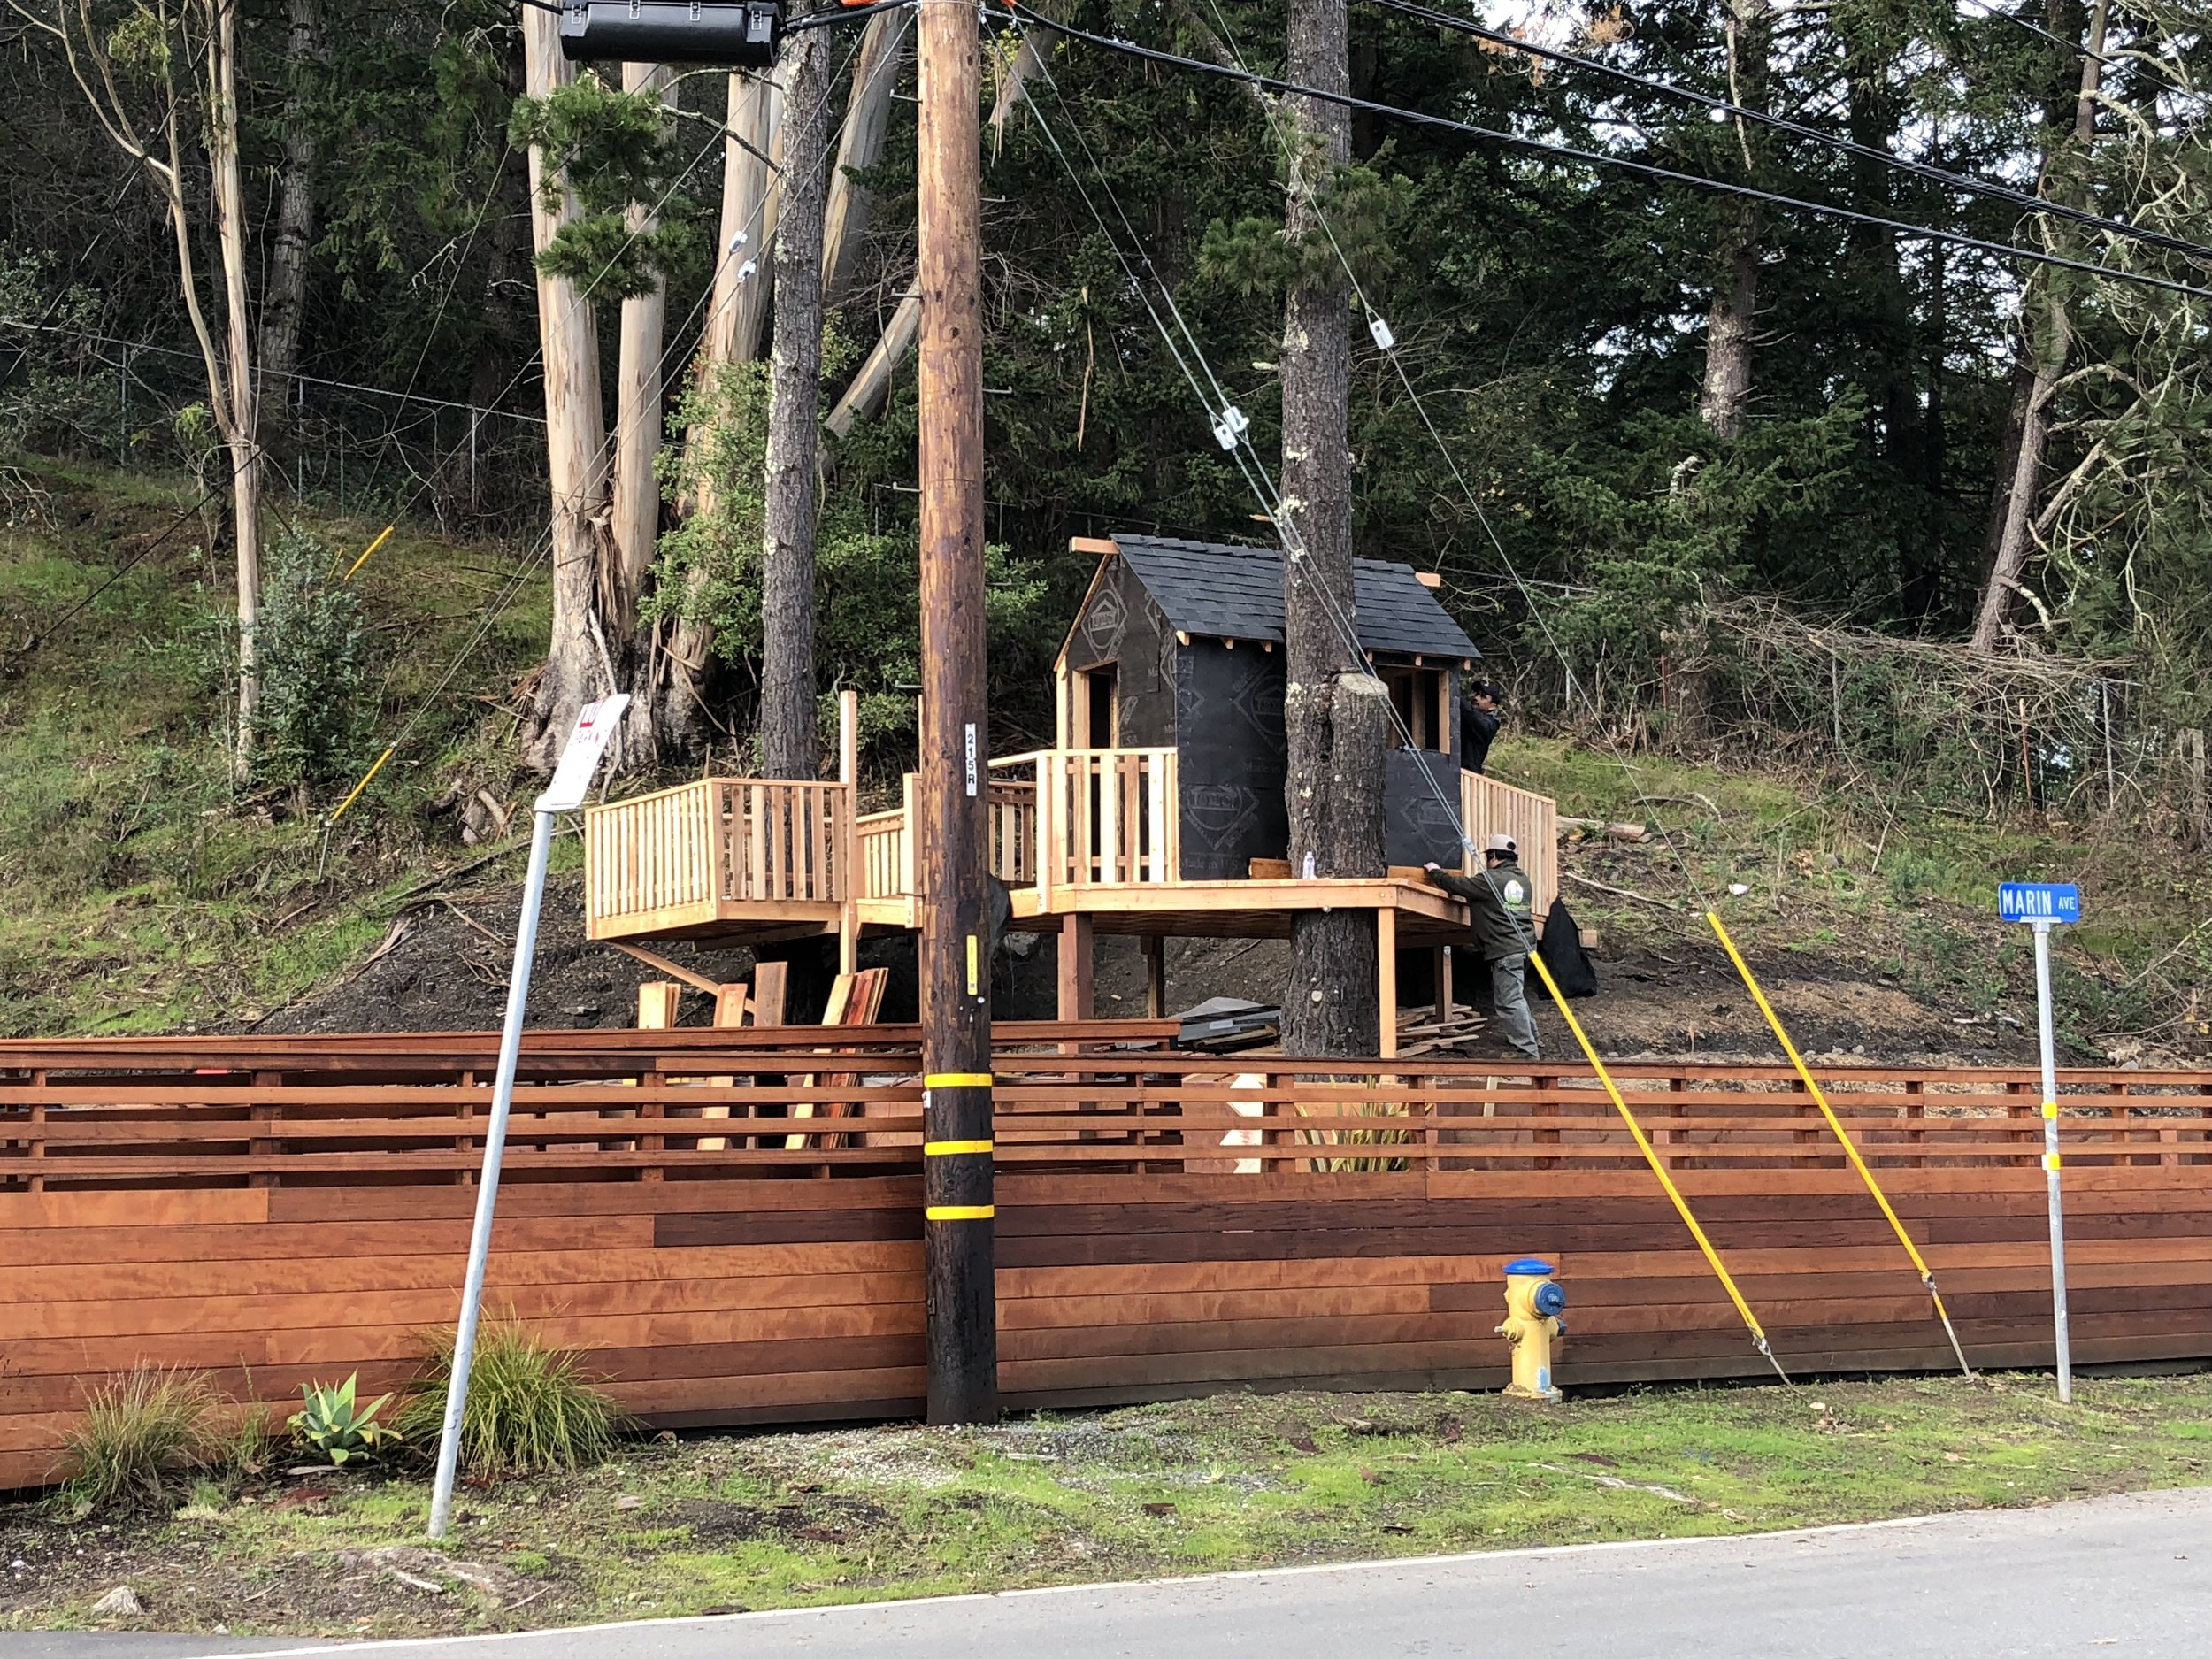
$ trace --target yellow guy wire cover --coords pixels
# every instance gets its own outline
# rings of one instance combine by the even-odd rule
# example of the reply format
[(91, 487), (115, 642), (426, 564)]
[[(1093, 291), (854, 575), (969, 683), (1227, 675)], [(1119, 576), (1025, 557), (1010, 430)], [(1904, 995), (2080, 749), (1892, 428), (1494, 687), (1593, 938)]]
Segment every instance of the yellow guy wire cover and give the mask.
[(1773, 1353), (1763, 1328), (1649, 1141), (1570, 1007), (1540, 953), (1532, 951), (1526, 958), (1536, 969), (1552, 999), (1651, 1169), (1679, 1214), (1755, 1340), (1756, 1348), (1787, 1382), (1787, 1373)]
[(342, 580), (347, 583), (368, 560), (394, 534), (395, 526), (388, 525), (375, 538), (346, 572)]
[(388, 746), (379, 756), (357, 786), (332, 813), (329, 823), (334, 826), (366, 788), (393, 754), (395, 746)]
[(1903, 1247), (1932, 1298), (1965, 1375), (1973, 1376), (1932, 1271), (1810, 1071), (1717, 914), (1708, 910), (1708, 920), (1808, 1091)]

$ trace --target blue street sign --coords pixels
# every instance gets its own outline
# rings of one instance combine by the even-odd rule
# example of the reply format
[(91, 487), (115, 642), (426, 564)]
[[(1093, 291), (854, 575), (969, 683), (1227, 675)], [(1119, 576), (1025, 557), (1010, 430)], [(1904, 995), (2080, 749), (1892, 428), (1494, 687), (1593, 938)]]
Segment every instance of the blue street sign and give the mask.
[(2003, 883), (1999, 889), (2000, 918), (2008, 921), (2043, 922), (2078, 924), (2081, 914), (2079, 888), (2072, 884)]

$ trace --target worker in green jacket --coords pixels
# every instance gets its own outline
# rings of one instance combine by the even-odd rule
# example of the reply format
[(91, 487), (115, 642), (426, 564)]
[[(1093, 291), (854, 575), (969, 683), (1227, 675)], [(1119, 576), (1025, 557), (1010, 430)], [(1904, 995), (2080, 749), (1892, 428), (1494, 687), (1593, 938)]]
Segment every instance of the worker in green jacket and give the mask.
[(1473, 878), (1446, 871), (1432, 861), (1425, 866), (1430, 882), (1469, 903), (1473, 943), (1491, 970), (1494, 1015), (1509, 1046), (1529, 1058), (1539, 1058), (1537, 1031), (1525, 993), (1526, 957), (1532, 946), (1533, 888), (1532, 880), (1518, 864), (1517, 842), (1502, 834), (1489, 837), (1483, 849), (1484, 871)]

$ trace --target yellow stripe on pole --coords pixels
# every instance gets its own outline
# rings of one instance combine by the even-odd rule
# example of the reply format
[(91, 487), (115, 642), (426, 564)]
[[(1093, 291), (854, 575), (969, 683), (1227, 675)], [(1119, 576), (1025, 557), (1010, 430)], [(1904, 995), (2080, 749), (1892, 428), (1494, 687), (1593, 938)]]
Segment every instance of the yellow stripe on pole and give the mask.
[(995, 1216), (995, 1205), (948, 1205), (926, 1207), (925, 1212), (926, 1221), (943, 1222), (988, 1219)]
[(388, 524), (376, 537), (346, 572), (343, 581), (349, 582), (354, 575), (367, 561), (394, 534), (395, 526)]
[(1643, 1130), (1560, 990), (1540, 953), (1531, 952), (1526, 959), (1532, 964), (1647, 1162), (1673, 1204), (1749, 1331), (1759, 1351), (1781, 1372), (1780, 1361), (1775, 1356), (1761, 1325)]
[[(1709, 910), (1707, 918), (1804, 1085), (1917, 1271), (1951, 1339), (1963, 1371), (1971, 1374), (1930, 1268), (1822, 1090), (1717, 914)], [(2047, 1103), (2046, 1115), (2055, 1116), (2055, 1110)]]
[(988, 1139), (926, 1142), (922, 1148), (926, 1156), (940, 1156), (991, 1153), (994, 1149), (994, 1141)]
[(332, 814), (329, 822), (333, 826), (365, 791), (394, 752), (396, 746), (388, 746), (377, 758), (359, 782)]
[(993, 1074), (987, 1073), (949, 1073), (926, 1074), (923, 1079), (924, 1089), (951, 1088), (987, 1088), (992, 1087), (995, 1079)]

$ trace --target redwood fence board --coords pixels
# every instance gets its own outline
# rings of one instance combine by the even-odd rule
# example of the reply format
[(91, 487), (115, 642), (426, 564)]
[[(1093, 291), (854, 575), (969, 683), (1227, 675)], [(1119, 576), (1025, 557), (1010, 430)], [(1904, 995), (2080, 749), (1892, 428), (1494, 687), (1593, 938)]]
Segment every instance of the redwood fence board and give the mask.
[[(1330, 1060), (1325, 1075), (1286, 1071), (1280, 1056), (1174, 1054), (1171, 1022), (1001, 1027), (997, 1245), (1002, 1391), (1009, 1407), (1102, 1405), (1226, 1389), (1494, 1387), (1506, 1380), (1501, 1268), (1521, 1254), (1554, 1260), (1571, 1296), (1559, 1374), (1566, 1384), (1765, 1376), (1768, 1369), (1594, 1080), (1578, 1066)], [(457, 1310), (496, 1034), (0, 1041), (0, 1488), (50, 1480), (88, 1390), (138, 1363), (203, 1369), (227, 1394), (278, 1404), (356, 1369), (372, 1391), (405, 1386)], [(912, 1027), (840, 1028), (837, 1074), (800, 1028), (530, 1033), (487, 1299), (577, 1351), (626, 1409), (670, 1427), (855, 1420), (918, 1415), (925, 1394), (918, 1072)], [(1952, 1355), (1906, 1256), (1785, 1066), (1623, 1065), (1625, 1093), (1793, 1371), (1947, 1369)], [(2047, 1364), (2051, 1355), (2039, 1087), (2033, 1071), (1849, 1068), (1822, 1074), (1911, 1234), (1936, 1269), (1971, 1360), (1984, 1366)], [(2212, 1359), (2212, 1075), (2106, 1070), (2066, 1072), (2062, 1090), (2073, 1337), (2079, 1363)], [(793, 1102), (850, 1102), (855, 1117), (794, 1121)]]

